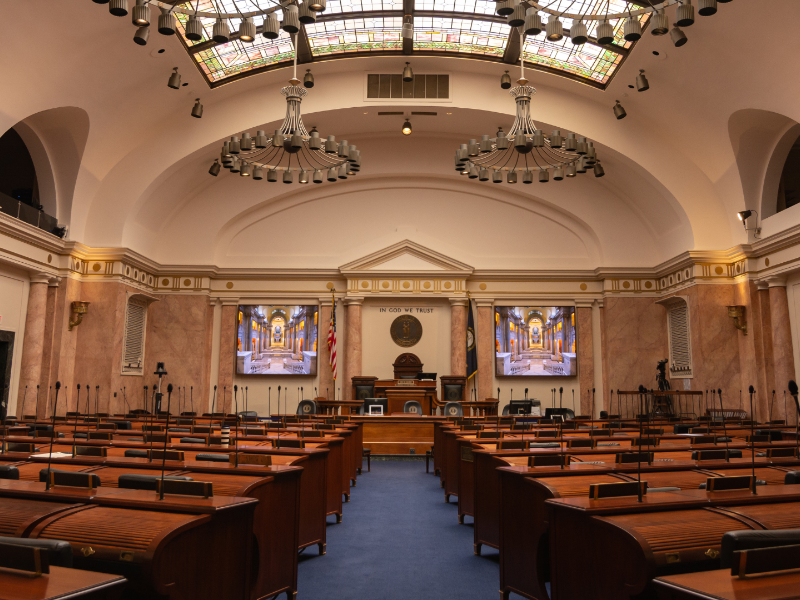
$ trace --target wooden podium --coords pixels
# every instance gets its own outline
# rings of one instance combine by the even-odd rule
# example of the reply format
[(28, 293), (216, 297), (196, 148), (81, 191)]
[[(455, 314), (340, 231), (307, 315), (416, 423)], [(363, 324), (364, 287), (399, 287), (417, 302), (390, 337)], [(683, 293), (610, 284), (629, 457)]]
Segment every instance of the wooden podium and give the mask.
[(435, 406), (437, 401), (436, 381), (427, 381), (400, 379), (392, 380), (376, 380), (375, 385), (375, 397), (388, 398), (388, 414), (403, 412), (405, 402), (413, 399), (421, 403), (423, 415), (430, 415), (432, 406)]

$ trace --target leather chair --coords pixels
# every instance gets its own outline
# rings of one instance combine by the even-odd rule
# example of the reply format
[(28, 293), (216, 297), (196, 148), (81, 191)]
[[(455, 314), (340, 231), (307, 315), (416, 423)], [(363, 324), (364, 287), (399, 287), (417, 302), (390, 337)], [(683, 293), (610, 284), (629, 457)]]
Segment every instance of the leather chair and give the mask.
[(0, 479), (19, 480), (19, 472), (17, 467), (10, 465), (0, 465)]
[(230, 458), (228, 454), (204, 453), (198, 453), (195, 458), (196, 461), (220, 462), (224, 462), (226, 463), (230, 462)]
[(786, 473), (784, 484), (788, 485), (795, 484), (800, 484), (800, 471), (794, 471)]
[(463, 417), (463, 410), (460, 402), (447, 402), (444, 407), (443, 414), (446, 417)]
[(401, 374), (398, 378), (398, 379), (403, 380), (414, 380), (418, 377), (417, 376), (412, 374)]
[(444, 384), (442, 387), (443, 399), (446, 403), (453, 402), (459, 402), (463, 400), (464, 388), (461, 384)]
[(296, 414), (301, 415), (313, 415), (317, 414), (317, 406), (315, 401), (306, 399), (301, 401), (300, 402), (297, 409)]
[(238, 416), (246, 418), (256, 417), (257, 419), (258, 415), (257, 411), (239, 411)]
[(423, 414), (422, 410), (422, 406), (420, 402), (415, 400), (410, 400), (404, 403), (403, 413), (416, 414), (422, 416)]
[(721, 544), (720, 567), (724, 569), (731, 569), (735, 551), (795, 545), (800, 544), (800, 529), (786, 529), (765, 531), (753, 530), (734, 531), (723, 534)]
[(147, 458), (148, 455), (146, 450), (129, 449), (124, 451), (124, 457), (138, 457)]
[(355, 400), (363, 400), (374, 397), (374, 385), (355, 385)]
[(21, 546), (38, 548), (46, 553), (49, 565), (67, 568), (73, 568), (73, 560), (72, 547), (69, 542), (57, 540), (37, 539), (10, 537), (0, 537), (0, 544), (4, 546)]
[(506, 405), (502, 410), (502, 416), (507, 416), (509, 415), (510, 405)]
[[(121, 489), (127, 489), (150, 490), (155, 491), (157, 488), (157, 481), (162, 477), (155, 475), (127, 474), (118, 476), (118, 487)], [(179, 476), (165, 476), (164, 480), (195, 481), (191, 477)]]

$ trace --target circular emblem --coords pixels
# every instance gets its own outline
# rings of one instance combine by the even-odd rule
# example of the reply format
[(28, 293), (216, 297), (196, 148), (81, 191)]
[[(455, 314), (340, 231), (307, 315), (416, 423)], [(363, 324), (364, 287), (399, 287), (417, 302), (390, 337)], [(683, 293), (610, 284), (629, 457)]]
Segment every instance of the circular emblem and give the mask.
[(452, 416), (457, 416), (458, 414), (458, 408), (454, 406), (451, 406), (448, 410), (449, 415)]
[(420, 321), (412, 315), (402, 315), (394, 320), (390, 328), (390, 333), (393, 340), (396, 344), (402, 347), (411, 347), (418, 343), (422, 335), (422, 327)]
[(310, 413), (311, 410), (311, 406), (309, 405), (304, 405), (302, 408), (303, 413)]
[(474, 333), (473, 329), (471, 327), (467, 329), (467, 351), (469, 351), (473, 350), (475, 346), (475, 342)]

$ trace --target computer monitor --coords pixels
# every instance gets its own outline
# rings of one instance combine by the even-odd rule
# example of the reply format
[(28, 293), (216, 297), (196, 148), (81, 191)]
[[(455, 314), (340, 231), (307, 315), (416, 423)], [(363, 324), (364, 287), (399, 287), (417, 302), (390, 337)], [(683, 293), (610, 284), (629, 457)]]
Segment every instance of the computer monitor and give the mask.
[(509, 406), (509, 415), (524, 414), (530, 414), (533, 406), (533, 400), (526, 400), (511, 400)]
[(545, 417), (551, 417), (560, 416), (564, 420), (574, 419), (575, 415), (573, 410), (569, 408), (545, 408)]
[(382, 414), (387, 416), (388, 412), (388, 398), (368, 398), (364, 400), (364, 415), (369, 415), (373, 414), (371, 407), (382, 407)]
[(434, 380), (434, 382), (437, 378), (438, 373), (432, 373), (420, 372), (417, 376), (418, 381), (419, 380)]

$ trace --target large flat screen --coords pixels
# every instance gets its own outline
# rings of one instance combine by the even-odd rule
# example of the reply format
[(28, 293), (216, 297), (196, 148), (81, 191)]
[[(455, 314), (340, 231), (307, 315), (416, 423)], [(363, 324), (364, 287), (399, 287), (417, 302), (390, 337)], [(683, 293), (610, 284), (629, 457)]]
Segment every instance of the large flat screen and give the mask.
[(575, 308), (570, 306), (565, 307), (537, 306), (505, 306), (495, 308), (496, 337), (495, 341), (496, 359), (496, 376), (577, 376), (577, 367), (575, 317)]
[(237, 358), (236, 373), (244, 375), (315, 375), (317, 370), (318, 324), (318, 305), (239, 305), (238, 310), (237, 337)]

